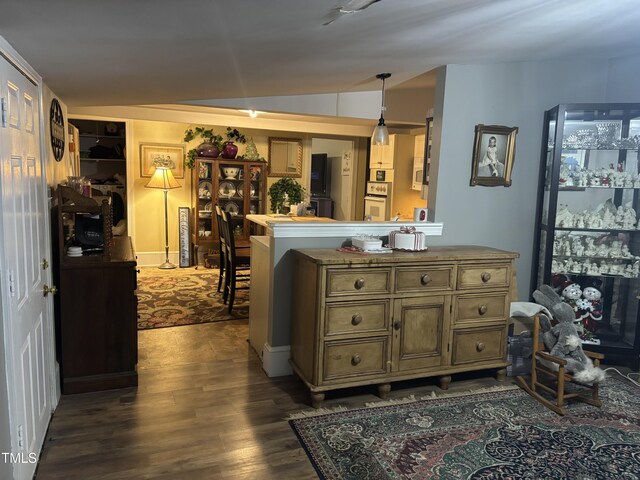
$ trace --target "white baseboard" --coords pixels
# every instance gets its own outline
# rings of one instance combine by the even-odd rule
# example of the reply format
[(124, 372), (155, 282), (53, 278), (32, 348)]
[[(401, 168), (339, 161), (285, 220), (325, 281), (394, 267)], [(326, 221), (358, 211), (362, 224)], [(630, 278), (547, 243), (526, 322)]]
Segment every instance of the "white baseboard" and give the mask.
[[(142, 252), (136, 253), (138, 266), (157, 266), (165, 262), (165, 252), (163, 251), (161, 252)], [(178, 267), (179, 264), (179, 257), (178, 252), (173, 252), (169, 251), (169, 260)]]
[(265, 343), (262, 350), (262, 355), (263, 369), (268, 377), (273, 377), (291, 375), (293, 372), (289, 363), (290, 355), (290, 345), (276, 347), (272, 347), (267, 343)]

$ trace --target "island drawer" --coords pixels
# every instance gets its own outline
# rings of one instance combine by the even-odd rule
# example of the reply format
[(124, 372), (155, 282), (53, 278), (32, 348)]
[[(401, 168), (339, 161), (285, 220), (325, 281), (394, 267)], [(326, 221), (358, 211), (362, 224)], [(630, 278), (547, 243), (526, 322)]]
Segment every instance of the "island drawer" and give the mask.
[(452, 265), (439, 267), (428, 266), (418, 267), (398, 267), (396, 270), (396, 292), (408, 292), (453, 290), (454, 286), (454, 267)]
[(331, 380), (350, 377), (359, 377), (363, 375), (383, 374), (387, 372), (386, 360), (388, 356), (388, 337), (376, 337), (356, 341), (352, 340), (334, 341), (326, 342), (324, 350), (323, 380)]
[(355, 295), (379, 294), (390, 293), (391, 289), (391, 268), (366, 268), (364, 269), (331, 269), (327, 270), (326, 285), (326, 296), (329, 297)]
[(344, 302), (327, 304), (326, 308), (325, 331), (325, 336), (345, 334), (365, 334), (369, 333), (382, 334), (388, 333), (389, 329), (390, 307), (390, 299), (382, 299), (380, 300), (370, 300), (363, 302), (358, 301), (350, 302)]

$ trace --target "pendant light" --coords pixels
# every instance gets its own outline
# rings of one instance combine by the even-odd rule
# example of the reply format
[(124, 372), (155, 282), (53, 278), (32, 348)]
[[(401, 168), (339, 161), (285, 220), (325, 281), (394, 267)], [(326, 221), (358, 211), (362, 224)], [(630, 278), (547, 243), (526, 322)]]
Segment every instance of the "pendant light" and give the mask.
[(389, 132), (384, 120), (384, 112), (386, 109), (384, 101), (384, 92), (385, 80), (391, 76), (391, 73), (380, 73), (375, 77), (382, 80), (382, 96), (381, 113), (380, 118), (378, 124), (375, 128), (372, 137), (372, 143), (376, 145), (389, 145)]

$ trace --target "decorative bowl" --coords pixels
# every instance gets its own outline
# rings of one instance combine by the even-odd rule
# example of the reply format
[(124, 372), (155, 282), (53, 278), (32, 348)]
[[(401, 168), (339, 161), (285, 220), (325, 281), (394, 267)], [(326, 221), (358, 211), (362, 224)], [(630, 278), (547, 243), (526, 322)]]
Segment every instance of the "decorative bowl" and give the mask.
[(240, 172), (240, 168), (236, 167), (223, 167), (222, 169), (226, 179), (235, 179), (239, 173)]

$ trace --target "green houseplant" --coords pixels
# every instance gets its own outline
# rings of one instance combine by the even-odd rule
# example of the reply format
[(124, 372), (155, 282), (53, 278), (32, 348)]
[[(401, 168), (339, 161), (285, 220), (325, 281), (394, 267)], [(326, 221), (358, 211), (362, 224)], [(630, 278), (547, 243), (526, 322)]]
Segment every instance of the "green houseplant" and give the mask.
[(195, 158), (199, 156), (213, 158), (217, 158), (223, 147), (222, 140), (222, 136), (215, 134), (212, 128), (196, 127), (194, 128), (188, 128), (185, 132), (183, 141), (189, 142), (199, 137), (202, 138), (203, 142), (195, 148), (191, 149), (187, 152), (187, 158), (185, 165), (189, 168), (194, 168), (195, 164)]
[(221, 157), (227, 159), (233, 159), (237, 156), (238, 148), (235, 144), (235, 142), (243, 144), (246, 143), (246, 139), (245, 135), (239, 132), (236, 128), (227, 127), (226, 137), (227, 139), (223, 146)]
[(303, 199), (305, 189), (293, 179), (289, 177), (285, 177), (272, 184), (268, 191), (271, 205), (271, 211), (274, 213), (280, 213), (285, 205), (285, 200), (288, 200), (289, 204), (299, 204)]

